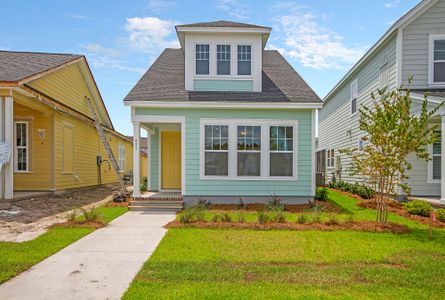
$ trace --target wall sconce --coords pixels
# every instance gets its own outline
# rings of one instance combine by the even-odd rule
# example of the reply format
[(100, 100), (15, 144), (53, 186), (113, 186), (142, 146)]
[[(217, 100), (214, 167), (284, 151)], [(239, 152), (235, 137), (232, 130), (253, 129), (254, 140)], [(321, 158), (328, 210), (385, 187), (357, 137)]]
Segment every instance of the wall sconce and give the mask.
[(36, 130), (38, 131), (38, 136), (41, 143), (43, 144), (43, 142), (45, 138), (46, 134), (46, 130), (44, 129), (40, 129)]

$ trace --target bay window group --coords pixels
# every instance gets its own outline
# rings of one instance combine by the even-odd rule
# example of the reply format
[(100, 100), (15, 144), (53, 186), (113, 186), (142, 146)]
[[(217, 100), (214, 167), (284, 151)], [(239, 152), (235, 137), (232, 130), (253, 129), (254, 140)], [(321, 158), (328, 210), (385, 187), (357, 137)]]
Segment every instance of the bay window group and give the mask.
[(295, 121), (237, 121), (233, 120), (225, 121), (212, 120), (201, 122), (201, 139), (203, 143), (202, 147), (201, 172), (202, 177), (207, 178), (215, 177), (220, 178), (255, 179), (267, 178), (271, 179), (288, 178), (294, 178), (296, 174), (296, 131), (297, 125)]

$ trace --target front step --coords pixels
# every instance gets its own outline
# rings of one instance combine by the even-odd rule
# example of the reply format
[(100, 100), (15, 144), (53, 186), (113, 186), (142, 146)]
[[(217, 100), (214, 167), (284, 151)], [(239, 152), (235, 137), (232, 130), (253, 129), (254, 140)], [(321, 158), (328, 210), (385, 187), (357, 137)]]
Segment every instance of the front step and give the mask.
[(139, 199), (132, 200), (129, 205), (129, 211), (136, 211), (159, 212), (180, 212), (183, 208), (183, 200), (163, 200), (148, 198), (143, 199), (137, 198)]

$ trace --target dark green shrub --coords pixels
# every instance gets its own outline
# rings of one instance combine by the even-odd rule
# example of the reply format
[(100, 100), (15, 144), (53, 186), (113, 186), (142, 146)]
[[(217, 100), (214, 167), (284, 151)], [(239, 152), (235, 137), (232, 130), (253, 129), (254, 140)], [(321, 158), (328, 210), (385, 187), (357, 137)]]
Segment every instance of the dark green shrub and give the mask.
[(195, 215), (195, 210), (192, 208), (187, 208), (181, 212), (180, 218), (180, 222), (184, 224), (190, 223), (192, 222)]
[(430, 216), (430, 213), (432, 210), (431, 204), (425, 201), (421, 200), (415, 200), (404, 204), (404, 206), (408, 213), (427, 217)]
[(269, 217), (265, 212), (261, 211), (259, 212), (258, 213), (258, 223), (260, 224), (264, 224), (268, 222), (269, 221)]
[(195, 207), (198, 209), (202, 210), (206, 210), (210, 208), (211, 206), (211, 202), (210, 200), (200, 199), (202, 198), (198, 199), (198, 202)]
[(442, 222), (445, 222), (445, 209), (438, 209), (435, 211), (436, 215), (436, 219)]
[(283, 212), (278, 212), (274, 217), (274, 222), (279, 223), (286, 223), (286, 220)]
[(283, 201), (281, 197), (274, 194), (275, 195), (270, 195), (270, 200), (266, 206), (266, 209), (269, 211), (284, 211), (285, 206)]
[(143, 191), (147, 191), (147, 182), (148, 180), (146, 176), (144, 176), (143, 175), (142, 180), (140, 184), (140, 190)]
[(343, 181), (338, 181), (336, 182), (331, 182), (329, 186), (331, 188), (337, 189), (342, 191), (347, 192), (358, 195), (363, 198), (366, 199), (371, 199), (375, 195), (375, 191), (369, 187), (363, 184), (357, 183), (357, 182), (353, 184)]
[(323, 187), (318, 187), (316, 190), (315, 197), (313, 197), (317, 200), (322, 201), (326, 201), (327, 199), (327, 197), (328, 189)]
[(299, 215), (297, 219), (297, 223), (301, 224), (305, 224), (308, 223), (309, 220), (307, 215), (303, 214)]

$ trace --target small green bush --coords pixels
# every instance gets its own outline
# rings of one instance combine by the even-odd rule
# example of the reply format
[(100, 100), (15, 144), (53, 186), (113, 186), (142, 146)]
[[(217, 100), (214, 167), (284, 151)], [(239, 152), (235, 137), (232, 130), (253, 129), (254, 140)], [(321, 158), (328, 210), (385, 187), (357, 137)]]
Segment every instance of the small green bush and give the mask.
[(320, 223), (321, 221), (321, 217), (319, 213), (317, 212), (314, 216), (313, 220), (311, 221), (314, 223)]
[(142, 177), (142, 179), (140, 185), (140, 190), (143, 191), (147, 191), (148, 180), (146, 176)]
[(327, 196), (328, 190), (327, 188), (319, 187), (316, 190), (315, 197), (313, 197), (317, 200), (321, 201), (325, 201), (327, 200)]
[(232, 220), (231, 216), (227, 213), (223, 213), (221, 218), (222, 220), (222, 222), (232, 222)]
[(266, 209), (269, 211), (284, 211), (285, 207), (284, 203), (281, 197), (274, 194), (275, 195), (270, 195), (270, 200), (266, 206)]
[(430, 214), (432, 210), (431, 204), (425, 201), (421, 200), (415, 200), (404, 204), (404, 206), (408, 213), (427, 217), (431, 215)]
[(215, 213), (212, 218), (212, 222), (222, 222), (223, 218), (222, 214), (218, 213)]
[(274, 217), (274, 221), (277, 223), (286, 223), (286, 220), (283, 212), (278, 212)]
[(327, 220), (326, 224), (331, 225), (335, 225), (339, 224), (339, 220), (338, 222), (337, 218), (335, 214), (330, 214), (328, 218), (328, 222)]
[(258, 213), (258, 223), (260, 224), (264, 224), (268, 222), (269, 221), (269, 217), (265, 212), (261, 211), (259, 212)]
[(198, 203), (195, 206), (196, 209), (201, 210), (206, 210), (210, 208), (211, 206), (211, 202), (210, 200), (200, 199), (202, 198), (198, 199)]
[(305, 224), (308, 223), (309, 219), (307, 215), (303, 214), (299, 215), (297, 219), (297, 223), (301, 224)]
[(194, 218), (195, 214), (195, 210), (192, 208), (187, 208), (181, 212), (180, 218), (180, 222), (184, 224), (187, 224), (192, 222)]
[(98, 210), (93, 208), (88, 210), (89, 209), (80, 208), (81, 213), (80, 214), (78, 217), (79, 222), (80, 221), (87, 222), (102, 222), (102, 217)]
[(240, 223), (246, 223), (246, 221), (245, 216), (243, 212), (239, 212), (237, 216), (237, 221)]
[(358, 195), (363, 198), (366, 199), (370, 199), (374, 197), (375, 193), (375, 191), (369, 187), (363, 184), (357, 183), (357, 182), (353, 184), (343, 181), (334, 181), (336, 182), (331, 182), (329, 185), (330, 188), (336, 189)]
[(435, 213), (436, 213), (436, 219), (442, 222), (445, 222), (445, 209), (437, 209)]

